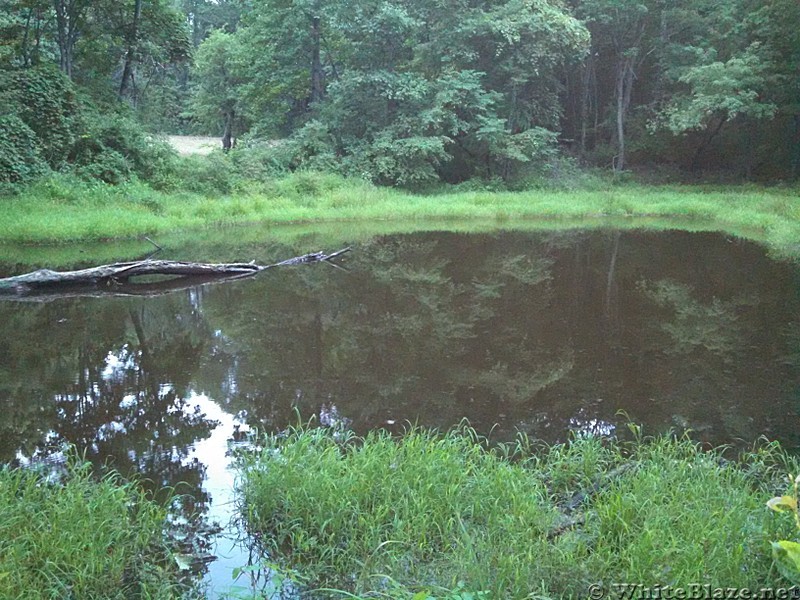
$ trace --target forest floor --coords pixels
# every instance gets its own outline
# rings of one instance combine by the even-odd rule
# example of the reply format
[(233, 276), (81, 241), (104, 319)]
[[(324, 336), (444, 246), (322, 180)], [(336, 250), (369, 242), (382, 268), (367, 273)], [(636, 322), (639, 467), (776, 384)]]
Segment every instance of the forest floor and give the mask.
[(213, 150), (221, 147), (221, 141), (219, 137), (201, 136), (189, 136), (169, 135), (167, 140), (181, 156), (196, 155), (207, 155)]

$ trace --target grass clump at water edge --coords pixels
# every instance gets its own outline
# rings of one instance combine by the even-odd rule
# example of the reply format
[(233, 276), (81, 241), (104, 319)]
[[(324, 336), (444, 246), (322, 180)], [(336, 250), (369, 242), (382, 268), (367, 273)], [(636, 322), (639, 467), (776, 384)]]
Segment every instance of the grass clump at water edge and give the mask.
[(2, 198), (4, 210), (0, 223), (0, 243), (45, 243), (129, 238), (248, 223), (277, 224), (392, 221), (409, 224), (428, 221), (489, 220), (501, 228), (515, 227), (527, 221), (552, 221), (573, 224), (575, 220), (595, 221), (622, 218), (637, 227), (636, 219), (669, 219), (675, 228), (690, 228), (699, 224), (711, 224), (716, 228), (763, 241), (782, 254), (796, 258), (800, 252), (800, 201), (794, 189), (733, 187), (720, 189), (697, 186), (650, 186), (634, 184), (597, 189), (505, 191), (471, 190), (441, 190), (425, 195), (394, 189), (376, 187), (366, 182), (323, 173), (300, 172), (211, 194), (192, 188), (164, 193), (135, 180), (115, 186), (86, 183), (72, 176), (57, 173), (24, 188), (14, 196)]
[(692, 584), (757, 589), (780, 580), (772, 564), (769, 542), (791, 532), (765, 508), (765, 500), (785, 487), (786, 457), (773, 446), (729, 463), (717, 451), (705, 452), (692, 442), (664, 437), (635, 443), (605, 442), (592, 437), (538, 450), (522, 440), (514, 446), (488, 447), (469, 427), (442, 434), (413, 429), (397, 440), (384, 432), (340, 439), (321, 429), (300, 429), (278, 436), (268, 436), (262, 453), (242, 460), (239, 492), (246, 526), (262, 541), (264, 553), (313, 589), (340, 589), (345, 594), (402, 598), (442, 594), (442, 590), (482, 591), (484, 598), (585, 597), (591, 585), (633, 582), (687, 587)]
[(163, 540), (164, 510), (146, 497), (134, 484), (124, 482), (114, 473), (98, 481), (93, 478), (89, 464), (70, 465), (65, 481), (54, 484), (35, 470), (0, 468), (0, 600), (72, 599), (91, 600), (145, 599), (166, 600), (180, 597), (173, 571), (167, 568), (169, 556)]

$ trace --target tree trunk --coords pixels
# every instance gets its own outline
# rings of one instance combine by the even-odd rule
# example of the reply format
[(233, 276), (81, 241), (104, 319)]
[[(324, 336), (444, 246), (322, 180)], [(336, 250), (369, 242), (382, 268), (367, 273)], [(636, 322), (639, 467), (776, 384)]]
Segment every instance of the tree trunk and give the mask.
[(118, 100), (123, 100), (128, 92), (129, 84), (133, 75), (133, 69), (138, 42), (139, 28), (142, 6), (142, 0), (135, 0), (133, 19), (126, 38), (127, 47), (121, 81), (118, 96)]
[(226, 153), (233, 147), (233, 124), (235, 117), (235, 109), (231, 109), (226, 111), (224, 117), (224, 130), (222, 140), (223, 149)]
[(791, 180), (795, 180), (798, 175), (798, 166), (800, 166), (800, 114), (795, 114), (793, 117), (794, 131), (791, 141), (792, 146), (790, 153), (791, 160), (790, 169), (790, 176)]
[(634, 57), (627, 56), (620, 59), (618, 65), (618, 69), (615, 95), (617, 107), (616, 114), (618, 155), (614, 165), (614, 171), (624, 171), (626, 164), (625, 133), (625, 123), (630, 103), (634, 77)]
[[(584, 62), (581, 80), (580, 130), (580, 144), (579, 149), (581, 158), (584, 158), (587, 148), (587, 131), (590, 108), (590, 106), (596, 106), (597, 101), (596, 96), (596, 83), (594, 75), (595, 65), (595, 60), (593, 54), (590, 54)], [(593, 89), (595, 97), (591, 98)], [(598, 119), (595, 114), (595, 121)]]
[(613, 165), (614, 171), (622, 171), (625, 167), (625, 152), (624, 121), (625, 117), (623, 109), (624, 103), (624, 65), (620, 65), (618, 69), (615, 94), (616, 96), (616, 118), (617, 140), (617, 155)]
[(699, 166), (699, 160), (703, 153), (720, 131), (727, 120), (727, 116), (725, 117), (721, 117), (719, 122), (715, 128), (708, 133), (704, 140), (697, 148), (691, 160), (690, 170), (693, 174)]
[(323, 89), (323, 76), (321, 60), (321, 49), (320, 18), (317, 16), (311, 16), (311, 23), (312, 62), (311, 67), (311, 85), (310, 102), (312, 105), (318, 102), (322, 99)]
[(57, 35), (57, 40), (59, 51), (59, 67), (61, 71), (71, 78), (71, 50), (68, 41), (68, 34), (69, 20), (67, 14), (67, 3), (62, 0), (54, 0), (54, 7), (56, 15)]
[(197, 49), (202, 41), (200, 27), (199, 10), (200, 2), (197, 0), (193, 0), (191, 9), (192, 11), (192, 43), (194, 48)]
[[(22, 299), (45, 300), (57, 297), (68, 297), (87, 293), (92, 296), (107, 295), (145, 295), (166, 293), (170, 291), (183, 289), (212, 281), (223, 281), (250, 277), (271, 268), (320, 262), (330, 262), (351, 249), (346, 248), (327, 255), (321, 252), (312, 253), (288, 259), (275, 264), (259, 265), (254, 262), (246, 263), (196, 263), (149, 259), (137, 261), (110, 264), (73, 271), (60, 272), (44, 269), (22, 275), (0, 279), (0, 299)], [(132, 278), (165, 274), (174, 278), (164, 281), (139, 283)]]
[(79, 34), (78, 26), (85, 6), (80, 0), (53, 0), (53, 7), (56, 15), (57, 41), (59, 52), (59, 69), (71, 79), (73, 72), (73, 59), (74, 47)]
[(33, 8), (30, 8), (25, 22), (23, 39), (20, 46), (20, 52), (24, 66), (27, 67), (31, 65), (31, 62), (28, 50), (28, 43), (29, 35), (33, 13)]

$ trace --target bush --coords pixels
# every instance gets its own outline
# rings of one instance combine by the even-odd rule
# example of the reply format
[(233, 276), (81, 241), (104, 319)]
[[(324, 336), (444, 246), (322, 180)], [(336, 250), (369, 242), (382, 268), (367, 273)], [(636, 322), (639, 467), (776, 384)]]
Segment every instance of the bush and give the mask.
[(14, 70), (0, 70), (0, 124), (3, 134), (0, 144), (0, 183), (20, 183), (32, 180), (47, 171), (48, 166), (57, 169), (64, 164), (71, 146), (77, 136), (79, 108), (72, 83), (56, 69), (45, 67)]
[(118, 184), (128, 180), (134, 175), (160, 189), (168, 189), (174, 185), (177, 167), (177, 153), (166, 143), (142, 131), (141, 126), (130, 117), (124, 114), (96, 115), (88, 129), (70, 148), (69, 161), (76, 174), (87, 179), (98, 179), (107, 183)]
[(514, 191), (538, 189), (577, 190), (596, 190), (605, 189), (611, 184), (612, 180), (607, 171), (601, 171), (581, 167), (575, 159), (567, 157), (553, 157), (546, 161), (531, 165), (520, 174), (518, 178), (509, 184), (509, 189)]
[(51, 67), (36, 67), (34, 68), (0, 72), (0, 88), (5, 90), (0, 99), (8, 113), (15, 115), (25, 123), (35, 135), (35, 145), (42, 158), (55, 170), (63, 165), (80, 129), (80, 109), (72, 82), (59, 71)]
[(36, 135), (20, 118), (14, 115), (0, 116), (0, 129), (3, 133), (0, 137), (0, 183), (21, 183), (29, 181), (44, 173), (47, 169), (47, 165), (41, 156)]
[(286, 174), (291, 171), (291, 156), (287, 149), (285, 141), (257, 140), (240, 140), (236, 148), (229, 153), (232, 162), (238, 172), (244, 179), (262, 182), (273, 177)]
[(87, 180), (96, 179), (105, 183), (117, 185), (128, 180), (132, 172), (130, 164), (119, 152), (101, 146), (93, 152), (87, 153), (80, 152), (74, 165), (74, 172), (82, 178)]
[(230, 156), (221, 152), (213, 152), (206, 156), (194, 156), (180, 157), (176, 163), (176, 177), (181, 190), (193, 192), (209, 196), (221, 194), (231, 194), (241, 183), (241, 179)]

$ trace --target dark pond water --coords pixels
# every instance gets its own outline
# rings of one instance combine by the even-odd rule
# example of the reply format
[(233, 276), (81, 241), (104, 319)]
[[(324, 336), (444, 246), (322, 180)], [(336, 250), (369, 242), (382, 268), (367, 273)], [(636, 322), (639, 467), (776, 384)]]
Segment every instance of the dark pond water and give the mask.
[[(644, 425), (646, 432), (689, 429), (703, 442), (748, 444), (763, 435), (796, 449), (800, 446), (800, 271), (796, 265), (772, 261), (759, 245), (712, 233), (576, 231), (553, 233), (502, 232), (487, 234), (425, 233), (383, 236), (355, 244), (341, 271), (324, 264), (270, 271), (250, 280), (199, 287), (153, 298), (73, 298), (41, 302), (0, 301), (0, 461), (24, 463), (60, 455), (65, 441), (74, 444), (94, 461), (141, 473), (157, 487), (184, 484), (183, 512), (198, 511), (226, 526), (231, 513), (233, 480), (228, 449), (250, 429), (273, 430), (315, 415), (319, 422), (365, 431), (379, 426), (399, 431), (408, 421), (444, 429), (467, 417), (473, 426), (496, 439), (512, 438), (518, 430), (549, 441), (566, 439), (571, 431), (613, 436), (629, 419)], [(245, 551), (225, 537), (228, 533), (206, 536), (207, 552), (223, 557), (206, 565), (206, 577), (219, 591), (230, 584), (232, 568), (248, 561)], [(271, 261), (316, 249), (269, 244), (251, 255), (215, 258)], [(190, 259), (214, 260), (192, 249)]]

